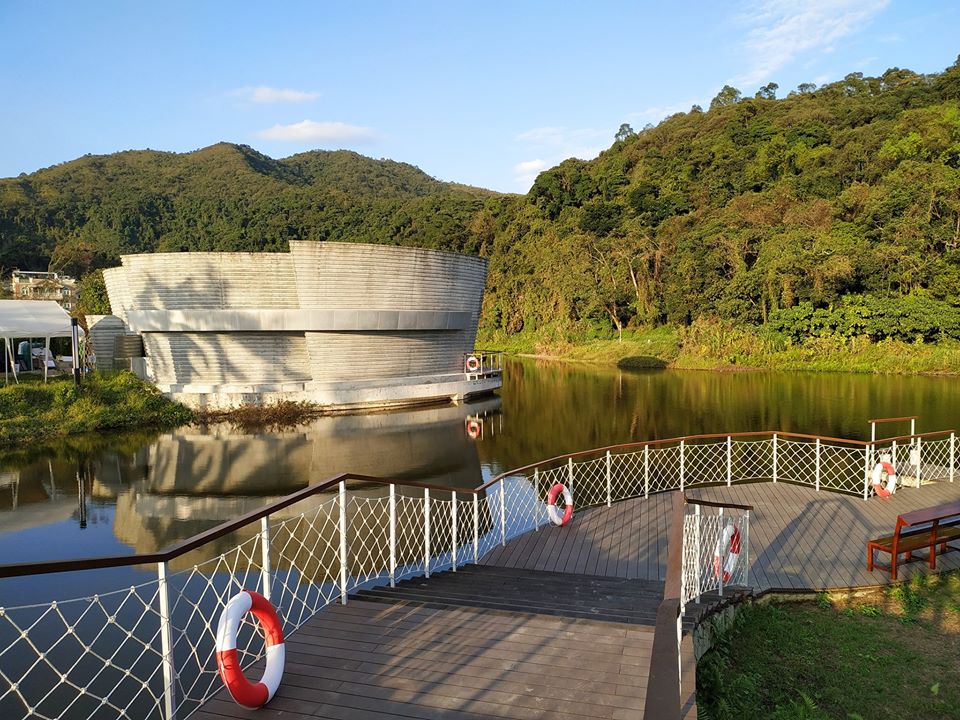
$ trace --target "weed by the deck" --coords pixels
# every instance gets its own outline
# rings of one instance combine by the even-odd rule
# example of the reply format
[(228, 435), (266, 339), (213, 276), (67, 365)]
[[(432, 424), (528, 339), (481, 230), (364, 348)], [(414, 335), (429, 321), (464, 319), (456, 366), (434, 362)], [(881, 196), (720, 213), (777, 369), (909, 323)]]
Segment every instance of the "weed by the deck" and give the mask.
[(737, 620), (698, 664), (697, 695), (699, 716), (708, 720), (749, 719), (794, 720), (920, 718), (925, 720), (960, 719), (960, 573), (921, 577), (867, 597), (847, 598), (822, 595), (812, 602), (748, 607), (743, 610)]

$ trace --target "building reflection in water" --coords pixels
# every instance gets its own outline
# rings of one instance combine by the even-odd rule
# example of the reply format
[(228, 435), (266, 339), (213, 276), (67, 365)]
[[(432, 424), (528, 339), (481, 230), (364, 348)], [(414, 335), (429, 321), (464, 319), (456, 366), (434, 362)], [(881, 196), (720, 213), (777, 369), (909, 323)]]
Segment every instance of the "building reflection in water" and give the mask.
[[(483, 483), (477, 449), (477, 428), (493, 433), (500, 425), (498, 396), (477, 403), (425, 407), (374, 414), (323, 417), (292, 430), (248, 434), (226, 426), (184, 428), (160, 436), (132, 451), (105, 451), (79, 461), (41, 460), (10, 474), (0, 489), (0, 508), (14, 511), (0, 514), (0, 532), (58, 523), (58, 534), (69, 532), (62, 521), (72, 517), (78, 528), (101, 517), (113, 504), (113, 535), (135, 553), (150, 553), (244, 514), (302, 488), (345, 472), (452, 487), (473, 488)], [(257, 525), (177, 559), (172, 568), (188, 567), (231, 548), (256, 532)], [(323, 493), (277, 513), (276, 521), (308, 511), (322, 513), (335, 493)], [(380, 517), (357, 518), (350, 532), (376, 534), (388, 520), (385, 501), (376, 505)], [(417, 522), (415, 503), (411, 501), (398, 502), (398, 527)], [(388, 495), (386, 486), (352, 486), (352, 496), (374, 498)], [(69, 557), (73, 541), (63, 537), (56, 557)], [(398, 496), (422, 499), (422, 491), (397, 487)], [(397, 552), (402, 556), (416, 553), (414, 546), (406, 547), (401, 534)], [(320, 564), (330, 568), (329, 558), (317, 558)], [(490, 525), (484, 511), (480, 529)], [(318, 517), (319, 526), (335, 527)]]

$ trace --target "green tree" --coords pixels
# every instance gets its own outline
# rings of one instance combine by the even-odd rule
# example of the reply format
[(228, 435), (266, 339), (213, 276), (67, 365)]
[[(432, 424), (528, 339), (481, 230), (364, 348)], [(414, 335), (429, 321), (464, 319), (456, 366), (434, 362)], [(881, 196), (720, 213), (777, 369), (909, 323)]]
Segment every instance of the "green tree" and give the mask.
[(737, 89), (729, 85), (725, 85), (711, 101), (710, 106), (710, 110), (735, 104), (741, 100), (741, 92)]

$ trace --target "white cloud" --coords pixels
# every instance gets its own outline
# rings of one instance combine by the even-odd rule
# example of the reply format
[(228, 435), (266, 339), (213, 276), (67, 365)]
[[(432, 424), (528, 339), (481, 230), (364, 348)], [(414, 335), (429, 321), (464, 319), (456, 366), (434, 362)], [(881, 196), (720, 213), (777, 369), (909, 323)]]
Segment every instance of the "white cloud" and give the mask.
[(773, 74), (800, 55), (811, 52), (827, 53), (832, 51), (840, 40), (863, 29), (872, 18), (888, 6), (890, 0), (807, 0), (800, 2), (793, 0), (755, 0), (740, 20), (749, 28), (743, 47), (749, 58), (750, 69), (733, 80), (735, 84), (748, 86), (772, 79)]
[(516, 164), (513, 169), (515, 173), (535, 173), (541, 171), (547, 167), (547, 163), (541, 159), (536, 159), (522, 162)]
[[(650, 107), (640, 111), (629, 113), (627, 119), (637, 123), (639, 122), (656, 124), (665, 118), (680, 112), (687, 112), (696, 102), (694, 99), (689, 101), (683, 102), (670, 105)], [(633, 128), (639, 132), (643, 125)]]
[(376, 139), (376, 135), (372, 129), (340, 122), (318, 122), (311, 120), (303, 120), (302, 122), (285, 125), (277, 124), (258, 133), (259, 137), (270, 140), (297, 142), (368, 142)]
[(513, 168), (514, 177), (513, 179), (515, 184), (524, 188), (529, 188), (533, 183), (540, 172), (548, 167), (547, 162), (541, 159), (536, 159), (517, 163)]
[(228, 94), (249, 102), (261, 104), (286, 103), (298, 103), (312, 101), (319, 97), (321, 93), (285, 88), (274, 88), (266, 86), (246, 86), (232, 91)]
[(513, 166), (513, 182), (519, 189), (526, 191), (531, 186), (539, 172), (572, 157), (583, 159), (590, 159), (595, 157), (612, 143), (616, 128), (609, 130), (601, 130), (590, 128), (571, 129), (559, 126), (545, 126), (528, 130), (516, 135), (515, 140), (523, 146), (523, 155), (536, 155), (538, 159), (519, 162)]
[(549, 126), (532, 129), (519, 134), (515, 137), (519, 141), (541, 146), (566, 147), (581, 145), (585, 143), (593, 144), (601, 137), (609, 134), (611, 143), (615, 130), (609, 131), (588, 128), (576, 129)]

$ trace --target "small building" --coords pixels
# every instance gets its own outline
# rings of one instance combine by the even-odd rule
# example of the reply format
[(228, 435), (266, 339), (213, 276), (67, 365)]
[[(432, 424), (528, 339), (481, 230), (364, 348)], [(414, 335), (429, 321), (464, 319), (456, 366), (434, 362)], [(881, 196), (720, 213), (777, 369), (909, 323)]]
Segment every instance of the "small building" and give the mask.
[(36, 300), (55, 301), (69, 312), (75, 310), (78, 298), (77, 282), (74, 278), (54, 272), (38, 271), (27, 271), (16, 269), (11, 272), (10, 286), (13, 300)]
[(130, 364), (172, 398), (194, 407), (226, 407), (294, 400), (341, 408), (387, 406), (465, 397), (493, 391), (501, 385), (499, 360), (474, 355), (474, 345), (487, 271), (486, 259), (440, 251), (357, 243), (292, 241), (288, 253), (204, 252), (124, 255), (121, 267), (105, 270), (104, 278), (113, 313), (125, 323), (126, 331), (141, 336), (143, 361)]

